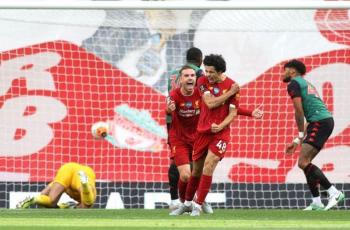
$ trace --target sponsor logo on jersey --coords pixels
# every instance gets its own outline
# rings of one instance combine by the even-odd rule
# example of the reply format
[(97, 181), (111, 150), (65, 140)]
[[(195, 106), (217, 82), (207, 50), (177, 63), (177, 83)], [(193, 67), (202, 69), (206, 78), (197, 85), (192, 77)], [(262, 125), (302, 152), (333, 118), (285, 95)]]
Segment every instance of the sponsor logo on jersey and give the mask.
[(190, 100), (189, 102), (185, 102), (185, 106), (188, 108), (191, 108), (192, 106), (192, 102)]

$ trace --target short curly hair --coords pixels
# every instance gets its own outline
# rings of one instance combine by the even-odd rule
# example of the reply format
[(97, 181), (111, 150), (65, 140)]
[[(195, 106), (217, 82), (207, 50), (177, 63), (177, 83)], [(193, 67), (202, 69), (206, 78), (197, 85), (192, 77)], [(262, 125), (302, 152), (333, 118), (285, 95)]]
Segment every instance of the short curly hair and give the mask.
[(294, 68), (299, 74), (303, 76), (306, 72), (306, 67), (304, 63), (298, 60), (294, 59), (288, 62), (284, 65), (284, 69), (287, 68)]
[(213, 66), (217, 72), (219, 72), (224, 73), (226, 70), (226, 63), (224, 59), (221, 55), (211, 54), (206, 56), (205, 57), (203, 61), (204, 65), (209, 66)]

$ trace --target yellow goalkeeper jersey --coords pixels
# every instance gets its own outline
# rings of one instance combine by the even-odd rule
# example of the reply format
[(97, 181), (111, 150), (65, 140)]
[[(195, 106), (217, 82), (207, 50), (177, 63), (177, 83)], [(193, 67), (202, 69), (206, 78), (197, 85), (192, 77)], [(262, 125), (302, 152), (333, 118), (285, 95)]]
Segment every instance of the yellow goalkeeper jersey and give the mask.
[(72, 163), (67, 163), (61, 166), (57, 172), (57, 173), (54, 179), (50, 184), (55, 183), (55, 182), (60, 184), (65, 187), (65, 192), (76, 201), (80, 201), (80, 194), (79, 189), (81, 186), (80, 178), (78, 174), (79, 171), (84, 171), (86, 175), (88, 178), (88, 182), (95, 192), (96, 190), (95, 185), (95, 181), (96, 177), (94, 172), (93, 169), (88, 166), (83, 165), (76, 163), (70, 162)]

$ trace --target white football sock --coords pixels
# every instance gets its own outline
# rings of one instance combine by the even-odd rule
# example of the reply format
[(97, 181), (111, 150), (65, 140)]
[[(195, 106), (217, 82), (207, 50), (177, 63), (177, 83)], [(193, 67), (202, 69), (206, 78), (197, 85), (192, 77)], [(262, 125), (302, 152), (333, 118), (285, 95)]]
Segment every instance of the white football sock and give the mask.
[(335, 196), (339, 194), (340, 193), (339, 190), (338, 190), (332, 185), (327, 191), (330, 196)]
[(312, 200), (314, 204), (321, 205), (322, 204), (320, 196), (316, 197), (313, 197)]

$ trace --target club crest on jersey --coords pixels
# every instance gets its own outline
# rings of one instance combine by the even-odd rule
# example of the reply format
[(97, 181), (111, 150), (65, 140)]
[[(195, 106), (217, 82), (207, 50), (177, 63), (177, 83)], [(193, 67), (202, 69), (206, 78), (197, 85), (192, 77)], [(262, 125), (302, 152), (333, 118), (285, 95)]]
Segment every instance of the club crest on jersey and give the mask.
[(220, 88), (214, 87), (213, 89), (213, 93), (216, 94), (218, 94), (220, 90), (218, 89)]
[(199, 100), (196, 100), (195, 103), (195, 108), (199, 108)]
[(192, 102), (190, 101), (188, 102), (186, 102), (185, 105), (187, 108), (191, 108), (192, 106)]

